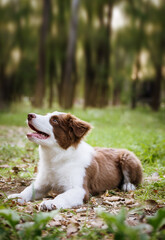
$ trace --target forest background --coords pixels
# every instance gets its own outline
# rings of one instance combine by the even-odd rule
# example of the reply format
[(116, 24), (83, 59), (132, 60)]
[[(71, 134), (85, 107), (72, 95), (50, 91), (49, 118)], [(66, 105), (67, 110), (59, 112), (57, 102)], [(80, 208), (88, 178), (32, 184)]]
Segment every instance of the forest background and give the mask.
[(133, 109), (139, 104), (148, 104), (154, 111), (158, 111), (160, 106), (164, 106), (165, 100), (165, 30), (164, 26), (165, 22), (165, 5), (164, 0), (100, 0), (94, 1), (82, 0), (47, 0), (39, 1), (0, 0), (0, 109), (7, 109), (12, 103), (30, 100), (31, 105), (38, 107), (47, 106), (51, 108), (56, 101), (62, 108), (69, 109), (77, 104), (86, 107), (104, 107), (108, 105), (118, 105), (129, 104)]

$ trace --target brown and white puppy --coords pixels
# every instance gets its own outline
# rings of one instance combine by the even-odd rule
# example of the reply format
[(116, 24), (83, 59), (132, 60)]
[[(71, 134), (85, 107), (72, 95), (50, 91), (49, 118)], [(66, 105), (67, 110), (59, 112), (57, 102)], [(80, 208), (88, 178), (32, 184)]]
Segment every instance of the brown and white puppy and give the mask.
[(55, 208), (69, 208), (78, 206), (89, 199), (89, 194), (95, 195), (105, 191), (105, 190), (119, 187), (125, 191), (135, 190), (135, 186), (141, 183), (142, 179), (142, 169), (140, 161), (132, 152), (124, 149), (100, 148), (94, 148), (83, 141), (83, 138), (91, 128), (90, 124), (81, 120), (70, 114), (58, 112), (54, 112), (45, 116), (34, 114), (28, 114), (28, 125), (35, 132), (26, 134), (29, 140), (39, 144), (39, 159), (38, 173), (36, 179), (32, 184), (19, 194), (13, 194), (8, 197), (11, 198), (18, 198), (17, 201), (21, 202), (30, 201), (37, 199), (42, 199), (52, 189), (60, 194), (52, 200), (43, 201), (40, 206), (40, 210), (51, 210)]

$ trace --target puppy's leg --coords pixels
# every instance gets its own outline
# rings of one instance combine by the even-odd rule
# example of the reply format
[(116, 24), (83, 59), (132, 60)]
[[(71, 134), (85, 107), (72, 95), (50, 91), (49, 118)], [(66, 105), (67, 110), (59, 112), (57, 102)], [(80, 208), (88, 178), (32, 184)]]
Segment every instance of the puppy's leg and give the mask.
[(86, 192), (85, 191), (83, 188), (78, 187), (69, 190), (63, 193), (58, 195), (57, 197), (52, 200), (43, 201), (40, 206), (40, 210), (44, 211), (45, 210), (52, 210), (56, 208), (58, 209), (63, 208), (63, 209), (68, 208), (76, 207), (77, 206), (83, 204), (83, 200)]
[(141, 183), (142, 181), (142, 167), (140, 161), (133, 153), (128, 151), (129, 150), (122, 150), (121, 154), (120, 155), (120, 163), (123, 175), (123, 181), (122, 190), (124, 191), (128, 191), (135, 190), (137, 185)]
[(40, 199), (46, 195), (50, 189), (50, 187), (42, 182), (39, 181), (39, 179), (36, 179), (36, 181), (34, 181), (31, 185), (24, 189), (21, 193), (17, 194), (12, 194), (8, 196), (8, 199), (12, 199), (17, 198), (17, 200), (16, 201), (22, 204), (26, 202), (35, 200), (36, 199)]

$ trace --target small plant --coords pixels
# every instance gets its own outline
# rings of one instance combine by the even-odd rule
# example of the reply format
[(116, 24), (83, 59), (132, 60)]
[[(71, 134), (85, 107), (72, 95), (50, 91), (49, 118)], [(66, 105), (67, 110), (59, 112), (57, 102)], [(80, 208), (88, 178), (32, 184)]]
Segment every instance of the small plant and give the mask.
[[(154, 217), (151, 217), (147, 218), (147, 225), (145, 224), (141, 224), (135, 227), (131, 227), (126, 224), (126, 211), (122, 208), (118, 215), (115, 216), (111, 214), (104, 212), (98, 215), (106, 222), (108, 229), (107, 227), (107, 232), (114, 234), (114, 239), (117, 240), (145, 240), (149, 239), (154, 240), (160, 239), (161, 240), (165, 239), (165, 232), (164, 228), (165, 224), (165, 208), (163, 208), (159, 210), (158, 211)], [(148, 229), (149, 235), (145, 233), (145, 229)]]
[[(106, 223), (108, 227), (107, 230), (109, 233), (113, 233), (114, 235), (114, 239), (117, 240), (126, 240), (124, 239), (133, 240), (143, 240), (148, 239), (148, 237), (145, 233), (141, 233), (141, 231), (139, 231), (139, 228), (134, 228), (129, 226), (125, 223), (126, 219), (126, 211), (123, 209), (122, 208), (118, 215), (115, 216), (111, 214), (104, 212), (101, 213), (100, 216)], [(142, 230), (141, 228), (140, 226), (140, 230)]]
[(152, 227), (151, 239), (154, 240), (160, 239), (161, 240), (165, 239), (165, 208), (163, 208), (159, 210), (154, 217), (148, 217), (147, 219), (148, 225), (149, 223)]
[[(0, 227), (0, 233), (1, 239), (5, 240), (6, 239), (10, 239), (21, 240), (19, 239), (30, 240), (39, 239), (41, 238), (43, 233), (47, 228), (46, 226), (49, 221), (57, 214), (57, 211), (47, 212), (41, 212), (33, 215), (33, 218), (29, 221), (24, 222), (24, 220), (23, 216), (20, 216), (16, 211), (9, 209), (0, 209), (0, 218), (2, 223)], [(46, 236), (47, 238), (48, 240), (48, 236)], [(49, 234), (44, 234), (47, 235)], [(52, 234), (51, 237), (53, 236)]]

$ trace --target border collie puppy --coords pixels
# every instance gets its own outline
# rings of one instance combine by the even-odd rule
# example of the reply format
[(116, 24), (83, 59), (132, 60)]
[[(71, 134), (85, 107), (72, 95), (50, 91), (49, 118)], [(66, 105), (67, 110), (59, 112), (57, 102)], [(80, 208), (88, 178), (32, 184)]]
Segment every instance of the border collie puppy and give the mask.
[(124, 191), (128, 191), (135, 190), (136, 186), (142, 182), (142, 167), (139, 159), (131, 152), (124, 149), (120, 149), (92, 147), (83, 141), (83, 137), (87, 134), (91, 127), (89, 123), (85, 122), (70, 114), (58, 112), (54, 112), (45, 116), (32, 113), (28, 114), (28, 125), (34, 132), (27, 134), (28, 139), (33, 142), (39, 144), (39, 158), (38, 173), (35, 181), (21, 193), (9, 195), (9, 198), (17, 198), (18, 202), (22, 203), (36, 199), (41, 199), (46, 196), (49, 191), (53, 189), (59, 195), (52, 200), (43, 201), (40, 206), (40, 210), (51, 210), (57, 208), (71, 208), (82, 204), (89, 199), (89, 194), (95, 195), (103, 192), (106, 190), (119, 187)]

